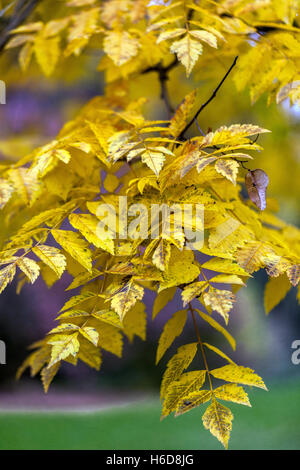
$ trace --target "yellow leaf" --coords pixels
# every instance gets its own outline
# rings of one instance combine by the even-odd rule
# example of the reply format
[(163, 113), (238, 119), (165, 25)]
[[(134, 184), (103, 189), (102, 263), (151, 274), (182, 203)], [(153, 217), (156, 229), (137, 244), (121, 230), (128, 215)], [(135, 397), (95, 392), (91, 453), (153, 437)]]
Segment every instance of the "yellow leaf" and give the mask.
[(180, 336), (181, 333), (185, 325), (187, 318), (187, 310), (180, 310), (173, 315), (166, 323), (163, 329), (161, 336), (160, 335), (156, 356), (156, 365), (165, 353), (167, 349), (171, 346), (176, 337)]
[(119, 180), (116, 175), (108, 173), (105, 178), (103, 184), (104, 187), (106, 191), (110, 192), (114, 192), (119, 185)]
[(210, 292), (204, 293), (203, 297), (205, 304), (211, 306), (211, 308), (219, 313), (224, 319), (226, 324), (228, 323), (229, 317), (228, 313), (232, 308), (235, 300), (235, 296), (231, 291), (215, 289)]
[(86, 326), (87, 327), (80, 328), (79, 331), (85, 338), (96, 346), (97, 346), (99, 338), (99, 334), (96, 330), (96, 329), (92, 327)]
[(98, 297), (99, 297), (97, 293), (91, 292), (83, 292), (85, 293), (81, 294), (71, 297), (64, 305), (60, 310), (60, 312), (62, 312), (72, 308), (75, 306), (85, 302), (91, 299), (95, 299)]
[(267, 390), (266, 386), (262, 380), (252, 369), (237, 365), (230, 364), (220, 368), (212, 370), (210, 373), (216, 378), (230, 382), (253, 386)]
[(155, 148), (154, 146), (151, 150), (151, 148), (146, 148), (141, 155), (142, 162), (146, 164), (155, 174), (158, 177), (165, 160), (165, 155), (162, 151), (158, 151), (159, 147)]
[(181, 295), (182, 297), (183, 302), (183, 306), (186, 306), (192, 300), (196, 297), (200, 296), (203, 291), (208, 287), (208, 282), (204, 281), (198, 281), (200, 282), (195, 282), (191, 284), (190, 284), (184, 288)]
[(70, 335), (57, 335), (52, 338), (47, 343), (52, 345), (51, 358), (48, 368), (52, 367), (56, 363), (68, 357), (70, 354), (75, 357), (79, 350), (80, 346), (78, 339), (78, 334), (77, 332)]
[(45, 245), (36, 245), (32, 250), (39, 258), (55, 272), (59, 279), (62, 275), (66, 266), (66, 260), (64, 255), (60, 253), (60, 252), (57, 248)]
[(186, 96), (182, 102), (178, 107), (174, 115), (171, 119), (169, 130), (170, 132), (175, 138), (179, 136), (185, 127), (189, 118), (191, 117), (191, 113), (194, 107), (196, 99), (197, 91), (198, 90), (194, 90)]
[(59, 47), (60, 40), (59, 36), (51, 38), (46, 38), (42, 33), (36, 36), (34, 43), (34, 50), (36, 57), (37, 61), (39, 64), (42, 70), (47, 77), (51, 75), (54, 71), (56, 65), (58, 61), (60, 54), (60, 45)]
[(227, 339), (233, 350), (235, 350), (236, 346), (236, 343), (234, 339), (228, 332), (225, 328), (224, 328), (210, 316), (204, 313), (197, 309), (196, 310), (201, 317), (202, 318), (214, 328), (218, 331), (223, 334), (226, 339)]
[(218, 348), (209, 344), (204, 342), (203, 345), (207, 347), (209, 349), (213, 351), (217, 354), (223, 358), (231, 364), (235, 364), (225, 353)]
[(126, 284), (121, 287), (112, 297), (111, 301), (111, 305), (112, 309), (116, 311), (122, 322), (127, 312), (131, 309), (130, 308), (138, 301), (136, 300), (141, 300), (144, 294), (144, 288), (141, 286), (135, 283), (131, 280)]
[(101, 326), (98, 321), (98, 325), (94, 325), (99, 334), (99, 346), (104, 349), (114, 354), (118, 357), (122, 357), (123, 338), (119, 328), (116, 328), (108, 324), (101, 322)]
[(223, 400), (245, 405), (251, 407), (251, 406), (248, 395), (244, 390), (243, 387), (239, 386), (235, 384), (226, 384), (214, 390), (214, 394), (216, 398)]
[(269, 264), (278, 264), (279, 258), (271, 247), (262, 241), (249, 241), (247, 244), (237, 250), (236, 256), (238, 264), (246, 271), (249, 273), (252, 273)]
[(109, 324), (110, 325), (120, 328), (124, 327), (123, 326), (118, 315), (115, 311), (107, 309), (102, 310), (91, 313), (91, 315), (99, 320)]
[(230, 260), (221, 258), (213, 257), (203, 264), (202, 263), (202, 268), (210, 270), (228, 274), (235, 274), (245, 276), (250, 276), (248, 275), (250, 274), (237, 264)]
[(95, 268), (93, 268), (91, 272), (92, 273), (86, 272), (80, 273), (74, 277), (73, 281), (72, 282), (66, 289), (67, 290), (65, 291), (74, 289), (80, 286), (84, 285), (100, 276), (100, 275), (104, 273)]
[(239, 164), (238, 162), (232, 159), (218, 159), (218, 160), (215, 164), (215, 168), (218, 173), (225, 177), (235, 185), (238, 172)]
[(207, 409), (202, 418), (204, 426), (207, 429), (221, 442), (226, 449), (228, 448), (228, 443), (232, 426), (233, 415), (229, 409), (219, 403), (213, 398), (211, 405)]
[(78, 358), (84, 362), (90, 367), (94, 368), (98, 371), (100, 368), (102, 361), (101, 350), (89, 341), (81, 337), (80, 342), (80, 349), (78, 354)]
[(162, 271), (164, 271), (167, 269), (170, 258), (171, 252), (170, 242), (162, 238), (161, 238), (153, 254), (152, 260), (154, 265), (159, 269)]
[(191, 30), (190, 33), (190, 35), (201, 41), (205, 42), (214, 48), (217, 48), (217, 39), (215, 35), (207, 31), (203, 30)]
[(170, 360), (167, 365), (167, 368), (163, 376), (161, 386), (161, 399), (165, 397), (168, 390), (169, 385), (174, 381), (179, 379), (182, 373), (190, 364), (194, 358), (197, 351), (197, 343), (192, 343), (185, 345), (178, 348), (177, 352)]
[(298, 264), (290, 266), (287, 270), (286, 273), (292, 285), (295, 286), (299, 283), (300, 277), (300, 265)]
[(47, 393), (50, 385), (53, 379), (57, 373), (59, 369), (60, 365), (60, 361), (58, 362), (57, 362), (50, 367), (44, 367), (41, 372), (41, 378), (43, 385), (45, 393)]
[(101, 239), (98, 235), (97, 226), (98, 228), (99, 221), (97, 218), (89, 214), (74, 214), (74, 213), (69, 216), (70, 224), (71, 222), (72, 226), (81, 232), (84, 237), (88, 240), (88, 242), (92, 243), (98, 248), (100, 248), (114, 255), (114, 239)]
[(177, 380), (171, 383), (167, 391), (163, 406), (162, 415), (161, 419), (165, 417), (178, 408), (180, 408), (181, 404), (189, 394), (196, 391), (201, 388), (205, 380), (206, 374), (205, 369), (200, 371), (194, 371), (188, 372), (184, 374)]
[(177, 56), (179, 61), (184, 65), (186, 69), (186, 74), (188, 78), (197, 60), (199, 55), (202, 54), (203, 47), (200, 42), (191, 38), (190, 34), (186, 34), (183, 38), (175, 42), (171, 45), (170, 52), (175, 53)]
[(33, 172), (25, 168), (14, 168), (9, 171), (9, 179), (14, 186), (18, 194), (25, 204), (29, 205), (35, 201), (38, 196), (40, 188), (40, 184), (37, 179)]
[(172, 287), (170, 288), (158, 293), (154, 301), (152, 315), (152, 319), (154, 320), (157, 315), (173, 298), (176, 292), (177, 288), (176, 287)]
[(2, 179), (0, 179), (0, 209), (2, 209), (4, 207), (11, 197), (14, 191), (14, 187), (9, 181)]
[(179, 416), (193, 409), (210, 400), (212, 395), (210, 390), (198, 390), (200, 391), (195, 391), (188, 394), (184, 397), (178, 405), (176, 410), (175, 417)]
[(105, 53), (110, 57), (117, 66), (121, 66), (137, 54), (139, 46), (139, 43), (137, 39), (132, 37), (127, 31), (109, 31), (104, 40), (103, 48)]
[(280, 303), (292, 287), (286, 275), (280, 275), (282, 276), (269, 278), (269, 279), (265, 287), (264, 298), (264, 303), (266, 314), (267, 314)]
[(124, 318), (123, 325), (123, 330), (129, 339), (130, 342), (132, 342), (135, 335), (140, 337), (144, 341), (146, 340), (146, 336), (147, 316), (145, 310), (145, 305), (141, 302), (137, 302), (134, 307), (130, 309)]
[(174, 247), (173, 246), (171, 253), (171, 258), (168, 266), (168, 270), (163, 274), (163, 280), (160, 284), (160, 291), (164, 289), (182, 284), (187, 284), (193, 281), (200, 273), (198, 266), (193, 263), (194, 259), (194, 253), (190, 250), (185, 250), (181, 251)]
[(38, 277), (40, 273), (40, 268), (38, 264), (33, 260), (30, 259), (26, 257), (20, 257), (16, 263), (18, 266), (24, 273), (29, 279), (32, 284), (33, 284)]
[(65, 250), (77, 261), (89, 271), (91, 272), (92, 266), (91, 252), (88, 247), (88, 243), (81, 238), (77, 233), (71, 231), (59, 230), (53, 229), (51, 232), (54, 238), (62, 247)]

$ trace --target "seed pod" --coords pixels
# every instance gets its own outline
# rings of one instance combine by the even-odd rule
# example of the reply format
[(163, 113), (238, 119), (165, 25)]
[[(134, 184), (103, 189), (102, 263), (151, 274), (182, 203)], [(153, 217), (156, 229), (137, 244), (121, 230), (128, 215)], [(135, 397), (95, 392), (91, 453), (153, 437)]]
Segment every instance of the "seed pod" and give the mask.
[(260, 210), (264, 210), (266, 207), (266, 189), (269, 183), (269, 177), (264, 171), (260, 169), (252, 170), (248, 171), (245, 177), (245, 182), (246, 188), (248, 192), (249, 197), (252, 201)]

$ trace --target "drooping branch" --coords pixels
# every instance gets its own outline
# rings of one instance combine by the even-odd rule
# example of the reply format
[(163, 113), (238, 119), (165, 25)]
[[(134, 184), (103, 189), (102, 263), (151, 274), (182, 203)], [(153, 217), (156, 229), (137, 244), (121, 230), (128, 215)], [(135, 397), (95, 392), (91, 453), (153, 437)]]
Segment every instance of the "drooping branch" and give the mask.
[(222, 86), (228, 76), (236, 64), (238, 59), (238, 56), (236, 56), (233, 62), (222, 79), (209, 98), (205, 103), (204, 102), (190, 121), (189, 121), (181, 133), (179, 137), (179, 140), (183, 139), (186, 132), (193, 123), (193, 122), (197, 120), (197, 118), (199, 115), (205, 108), (216, 96), (219, 90)]
[(158, 76), (160, 83), (161, 90), (160, 97), (164, 102), (168, 112), (170, 115), (174, 113), (174, 109), (170, 101), (166, 82), (167, 82), (169, 78), (168, 73), (178, 64), (178, 60), (176, 56), (173, 61), (167, 66), (163, 67), (161, 63), (155, 66), (150, 67), (146, 69), (141, 73), (144, 74), (154, 71), (158, 73)]
[(18, 0), (12, 15), (8, 22), (6, 26), (0, 34), (0, 53), (4, 49), (6, 45), (10, 38), (10, 32), (14, 29), (23, 24), (27, 18), (40, 1), (41, 0)]

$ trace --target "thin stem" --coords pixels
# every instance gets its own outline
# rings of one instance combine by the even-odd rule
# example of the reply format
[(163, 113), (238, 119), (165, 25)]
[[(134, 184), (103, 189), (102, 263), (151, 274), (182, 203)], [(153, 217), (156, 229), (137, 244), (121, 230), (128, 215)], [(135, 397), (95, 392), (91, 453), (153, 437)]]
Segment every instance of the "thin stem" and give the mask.
[(199, 109), (193, 117), (185, 127), (181, 133), (179, 137), (179, 140), (184, 138), (184, 135), (189, 128), (193, 123), (194, 121), (203, 110), (216, 96), (219, 90), (232, 70), (236, 64), (238, 59), (238, 56), (236, 56), (233, 62), (222, 79), (209, 98), (205, 103), (203, 103)]
[(24, 23), (27, 18), (40, 1), (41, 0), (19, 0), (16, 5), (13, 13), (11, 18), (7, 25), (2, 32), (0, 36), (0, 53), (4, 49), (11, 36), (10, 35), (10, 31), (11, 31), (19, 26)]
[(196, 322), (194, 311), (193, 307), (192, 307), (191, 303), (189, 303), (189, 307), (192, 317), (194, 327), (198, 343), (200, 347), (201, 352), (204, 364), (207, 374), (211, 392), (213, 395), (213, 389), (210, 375), (210, 371), (208, 365), (204, 349), (197, 323)]
[(160, 97), (164, 102), (168, 112), (170, 115), (174, 113), (174, 109), (170, 101), (166, 82), (167, 82), (169, 78), (168, 73), (178, 64), (178, 60), (176, 55), (174, 59), (168, 66), (164, 67), (163, 67), (161, 63), (160, 63), (155, 66), (149, 67), (142, 72), (142, 74), (145, 74), (153, 71), (158, 73), (158, 76), (160, 84), (161, 90)]

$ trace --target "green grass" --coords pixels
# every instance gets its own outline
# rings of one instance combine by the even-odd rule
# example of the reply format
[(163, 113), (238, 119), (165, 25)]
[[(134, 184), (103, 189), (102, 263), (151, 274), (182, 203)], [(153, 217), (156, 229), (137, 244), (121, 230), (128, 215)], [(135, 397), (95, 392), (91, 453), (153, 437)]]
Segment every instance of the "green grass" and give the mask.
[[(171, 416), (160, 423), (160, 404), (151, 402), (103, 411), (83, 413), (60, 413), (56, 412), (38, 413), (0, 413), (0, 449), (104, 449), (108, 450), (157, 449), (167, 450), (194, 449), (222, 449), (222, 445), (203, 428), (201, 417), (206, 406), (177, 418)], [(249, 391), (252, 408), (235, 405), (229, 405), (235, 416), (229, 449), (300, 449), (300, 382), (293, 382), (283, 385), (273, 385), (268, 393), (258, 389)]]

